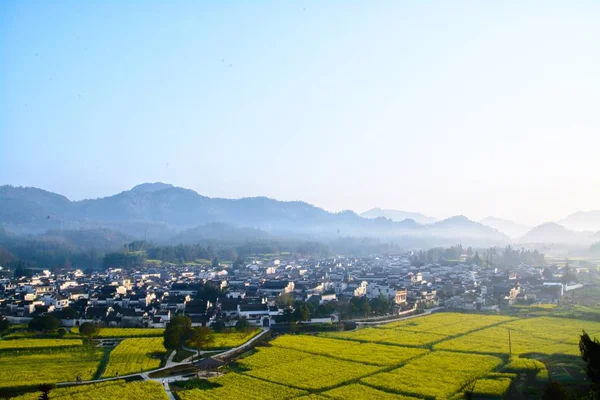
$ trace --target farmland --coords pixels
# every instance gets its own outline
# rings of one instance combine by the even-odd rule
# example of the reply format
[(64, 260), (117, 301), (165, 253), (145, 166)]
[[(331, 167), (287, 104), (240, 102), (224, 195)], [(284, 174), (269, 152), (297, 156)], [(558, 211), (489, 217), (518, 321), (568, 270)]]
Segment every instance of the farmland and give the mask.
[(0, 351), (13, 350), (36, 349), (60, 348), (73, 347), (78, 347), (82, 345), (82, 339), (21, 339), (19, 340), (0, 340)]
[(210, 381), (221, 386), (208, 390), (192, 389), (179, 392), (178, 396), (181, 400), (214, 399), (241, 399), (260, 400), (266, 398), (276, 400), (281, 400), (299, 396), (306, 392), (285, 386), (256, 379), (241, 374), (231, 373), (221, 377), (211, 379)]
[(247, 332), (234, 332), (214, 333), (214, 342), (207, 348), (212, 349), (222, 349), (236, 347), (241, 345), (255, 336), (259, 334), (262, 331), (258, 329), (254, 329)]
[[(68, 387), (52, 389), (50, 393), (50, 398), (54, 400), (158, 400), (165, 400), (169, 399), (159, 383), (151, 381), (143, 381), (127, 383), (121, 380), (107, 382), (87, 385), (79, 385)], [(35, 400), (39, 399), (39, 392), (33, 392), (14, 398), (14, 400)]]
[(106, 377), (136, 373), (157, 368), (160, 366), (162, 358), (164, 357), (165, 351), (162, 338), (130, 338), (122, 341), (110, 354), (109, 361), (103, 376)]
[[(159, 337), (163, 335), (164, 329), (158, 328), (102, 328), (97, 336), (100, 338), (119, 338), (142, 337)], [(75, 327), (70, 329), (74, 333), (78, 333), (78, 329), (79, 328)]]
[(0, 388), (15, 386), (16, 381), (21, 386), (31, 386), (43, 383), (52, 383), (68, 381), (74, 381), (78, 375), (84, 380), (92, 378), (97, 371), (103, 351), (97, 350), (85, 350), (77, 348), (42, 349), (29, 350), (8, 351), (0, 353)]
[[(283, 335), (271, 341), (269, 346), (261, 347), (237, 361), (241, 369), (219, 379), (219, 387), (179, 391), (181, 399), (211, 399), (220, 396), (237, 396), (251, 377), (262, 384), (273, 384), (272, 390), (285, 388), (309, 392), (298, 398), (326, 399), (359, 398), (405, 399), (424, 398), (462, 398), (464, 391), (471, 390), (477, 397), (500, 398), (512, 390), (541, 390), (550, 377), (561, 379), (560, 372), (581, 370), (581, 362), (578, 355), (578, 336), (583, 329), (592, 334), (600, 331), (600, 323), (547, 316), (524, 318), (502, 315), (440, 313), (429, 316), (344, 332), (328, 332), (315, 335)], [(228, 389), (228, 375), (234, 386)], [(511, 337), (510, 346), (508, 339), (509, 330)], [(515, 379), (519, 373), (522, 379)], [(554, 364), (558, 365), (553, 373)]]

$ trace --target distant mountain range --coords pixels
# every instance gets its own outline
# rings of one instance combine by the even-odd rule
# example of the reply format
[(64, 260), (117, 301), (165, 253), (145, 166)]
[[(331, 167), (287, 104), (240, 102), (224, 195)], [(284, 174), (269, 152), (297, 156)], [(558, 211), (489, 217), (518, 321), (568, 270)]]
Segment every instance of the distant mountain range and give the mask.
[(360, 214), (361, 217), (370, 219), (383, 217), (391, 220), (399, 222), (407, 219), (411, 219), (420, 224), (429, 224), (433, 223), (437, 221), (437, 219), (422, 214), (417, 212), (409, 212), (398, 210), (375, 208)]
[(551, 244), (574, 245), (580, 247), (586, 247), (596, 242), (600, 241), (600, 232), (595, 233), (590, 231), (578, 232), (570, 230), (559, 224), (550, 222), (535, 227), (522, 237), (519, 240), (520, 243), (527, 244)]
[[(145, 183), (115, 195), (103, 198), (78, 201), (71, 201), (63, 196), (40, 189), (8, 186), (0, 186), (0, 226), (12, 232), (23, 234), (41, 233), (52, 230), (110, 229), (135, 238), (146, 238), (155, 240), (188, 242), (216, 236), (246, 240), (263, 238), (269, 235), (325, 239), (330, 239), (348, 236), (359, 237), (370, 237), (393, 241), (403, 246), (420, 248), (458, 244), (477, 246), (500, 246), (510, 243), (510, 238), (497, 230), (461, 216), (454, 217), (424, 225), (413, 219), (404, 219), (397, 221), (380, 216), (373, 218), (364, 218), (351, 211), (332, 213), (301, 201), (279, 201), (263, 197), (232, 199), (209, 198), (190, 190), (162, 183)], [(423, 221), (429, 221), (426, 216), (412, 215)]]
[(491, 227), (499, 231), (504, 233), (514, 240), (521, 237), (530, 231), (531, 227), (529, 226), (519, 224), (513, 221), (489, 216), (479, 221), (483, 224)]
[(562, 225), (568, 229), (579, 231), (600, 231), (600, 210), (594, 210), (586, 212), (582, 211), (574, 213), (563, 219), (557, 222)]

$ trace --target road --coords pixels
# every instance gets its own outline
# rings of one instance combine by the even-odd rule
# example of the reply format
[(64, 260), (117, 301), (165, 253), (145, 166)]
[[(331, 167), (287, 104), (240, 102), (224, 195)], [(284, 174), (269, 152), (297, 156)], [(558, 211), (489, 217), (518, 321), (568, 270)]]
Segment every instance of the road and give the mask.
[[(192, 357), (190, 357), (180, 362), (174, 362), (173, 359), (176, 352), (172, 352), (169, 356), (163, 367), (141, 373), (137, 373), (115, 377), (97, 379), (78, 382), (74, 381), (70, 382), (61, 382), (56, 384), (56, 387), (65, 387), (86, 384), (90, 384), (125, 379), (123, 378), (140, 377), (144, 380), (152, 380), (161, 383), (162, 386), (170, 400), (176, 400), (175, 397), (171, 391), (169, 384), (173, 382), (190, 379), (181, 375), (162, 378), (150, 378), (150, 374), (171, 368), (175, 366), (189, 364)], [(262, 332), (252, 338), (248, 341), (239, 346), (218, 354), (218, 355), (213, 358), (222, 358), (239, 350), (246, 347), (249, 347), (269, 332), (270, 328), (262, 328)], [(208, 351), (200, 351), (201, 355), (204, 354), (213, 353)]]

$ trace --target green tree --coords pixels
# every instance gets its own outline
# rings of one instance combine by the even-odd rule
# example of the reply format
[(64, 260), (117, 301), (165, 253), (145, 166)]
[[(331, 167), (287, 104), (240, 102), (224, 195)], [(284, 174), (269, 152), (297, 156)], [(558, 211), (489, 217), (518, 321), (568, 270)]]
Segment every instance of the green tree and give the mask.
[(84, 336), (89, 339), (92, 338), (97, 337), (101, 331), (102, 327), (98, 324), (89, 322), (84, 322), (79, 328), (79, 332)]
[(189, 338), (186, 343), (189, 346), (197, 350), (199, 358), (200, 354), (200, 350), (208, 348), (215, 340), (213, 331), (207, 327), (198, 327), (196, 328), (192, 328), (189, 335)]
[(10, 323), (7, 318), (2, 317), (1, 319), (0, 317), (0, 333), (6, 331), (10, 327)]
[(283, 308), (292, 306), (294, 302), (294, 294), (292, 293), (286, 293), (279, 295), (275, 300), (275, 302), (278, 307), (283, 309)]
[(294, 303), (294, 309), (292, 315), (292, 319), (295, 321), (307, 321), (310, 317), (310, 310), (306, 304), (306, 303), (299, 301), (298, 301)]
[(224, 321), (220, 320), (216, 321), (211, 325), (211, 327), (214, 331), (215, 332), (219, 333), (225, 331), (226, 327), (226, 325)]
[(597, 338), (592, 339), (584, 330), (580, 337), (579, 347), (582, 358), (586, 365), (586, 372), (591, 381), (596, 385), (600, 385), (600, 343)]
[(186, 316), (180, 315), (182, 316), (177, 316), (171, 319), (167, 325), (163, 335), (163, 344), (167, 350), (174, 350), (182, 348), (185, 343), (190, 337), (192, 328), (191, 327), (191, 320)]
[(236, 331), (241, 332), (248, 332), (250, 328), (250, 325), (247, 319), (243, 318), (239, 320), (238, 321), (235, 326)]
[(32, 330), (44, 332), (53, 332), (58, 328), (60, 324), (60, 320), (51, 315), (47, 314), (40, 316), (34, 317), (29, 323), (28, 327)]

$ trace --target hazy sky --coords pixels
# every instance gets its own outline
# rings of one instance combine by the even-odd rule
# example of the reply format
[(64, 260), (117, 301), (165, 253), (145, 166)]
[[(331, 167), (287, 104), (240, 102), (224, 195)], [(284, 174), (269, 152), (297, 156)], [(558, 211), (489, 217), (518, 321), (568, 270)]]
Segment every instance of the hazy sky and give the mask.
[(268, 196), (284, 200), (304, 200), (330, 210), (352, 209), (360, 212), (375, 206), (422, 212), (439, 218), (461, 213), (477, 220), (490, 214), (532, 224), (557, 219), (578, 210), (600, 209), (600, 1), (595, 1), (295, 1), (171, 1), (8, 1), (0, 1), (0, 184), (35, 186), (62, 193), (72, 199), (110, 195), (146, 181), (164, 181), (216, 197)]

